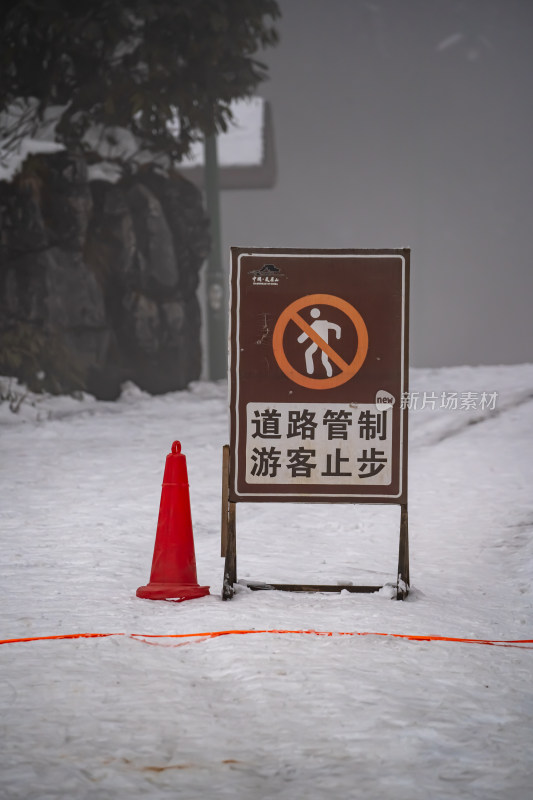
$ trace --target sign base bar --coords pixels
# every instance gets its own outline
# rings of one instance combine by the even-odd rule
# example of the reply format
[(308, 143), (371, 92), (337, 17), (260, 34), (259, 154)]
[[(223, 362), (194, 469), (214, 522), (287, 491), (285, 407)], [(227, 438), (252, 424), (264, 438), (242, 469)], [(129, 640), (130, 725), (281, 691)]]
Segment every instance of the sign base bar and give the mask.
[(342, 584), (323, 585), (319, 584), (292, 584), (250, 581), (239, 579), (236, 584), (245, 586), (253, 590), (275, 590), (297, 592), (328, 592), (332, 593), (337, 592), (347, 591), (355, 593), (374, 593), (379, 591), (384, 587), (380, 586), (358, 586), (351, 584), (346, 585)]

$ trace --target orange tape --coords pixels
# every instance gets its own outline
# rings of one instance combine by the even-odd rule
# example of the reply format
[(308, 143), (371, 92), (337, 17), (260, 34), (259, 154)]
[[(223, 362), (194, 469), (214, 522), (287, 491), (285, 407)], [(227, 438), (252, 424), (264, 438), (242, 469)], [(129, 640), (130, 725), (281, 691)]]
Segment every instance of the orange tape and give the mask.
[(121, 633), (79, 633), (75, 634), (70, 634), (20, 638), (0, 640), (0, 644), (18, 643), (51, 640), (86, 638), (98, 638), (114, 636), (124, 636), (127, 634)]
[(203, 641), (222, 636), (256, 634), (299, 634), (331, 637), (336, 636), (374, 636), (398, 638), (413, 641), (435, 641), (476, 644), (506, 647), (518, 647), (524, 649), (533, 649), (533, 639), (513, 640), (496, 640), (438, 636), (430, 635), (417, 635), (362, 631), (320, 631), (311, 629), (307, 630), (273, 629), (238, 629), (230, 630), (174, 634), (83, 633), (21, 638), (0, 640), (0, 645), (5, 644), (52, 640), (84, 638), (98, 638), (116, 636), (124, 636), (151, 644), (160, 644), (149, 639), (195, 639)]

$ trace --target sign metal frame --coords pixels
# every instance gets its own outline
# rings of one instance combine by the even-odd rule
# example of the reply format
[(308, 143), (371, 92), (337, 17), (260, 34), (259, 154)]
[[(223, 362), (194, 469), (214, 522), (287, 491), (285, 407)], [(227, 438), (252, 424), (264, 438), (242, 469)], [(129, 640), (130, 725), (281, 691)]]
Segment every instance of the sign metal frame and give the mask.
[[(328, 591), (375, 592), (382, 586), (278, 584), (237, 580), (236, 504), (240, 502), (323, 502), (396, 504), (401, 507), (396, 598), (403, 599), (409, 592), (409, 562), (407, 485), (408, 411), (401, 399), (408, 390), (409, 302), (410, 249), (296, 249), (232, 247), (229, 354), (230, 444), (223, 449), (221, 555), (225, 558), (223, 600), (232, 598), (236, 583), (245, 583), (249, 588), (297, 591)], [(316, 466), (322, 452), (300, 440), (286, 453), (310, 463), (303, 480), (305, 466), (291, 466), (281, 451), (289, 442), (273, 425), (283, 408), (301, 409), (287, 414), (315, 416), (327, 406), (327, 414), (350, 420), (342, 438), (350, 442), (334, 442), (336, 459), (329, 453), (326, 470)], [(373, 415), (370, 410), (383, 409), (378, 403), (380, 391), (393, 405)], [(373, 418), (372, 430), (351, 424), (361, 420)], [(382, 436), (376, 438), (376, 418), (383, 422)], [(352, 472), (342, 472), (342, 462), (350, 461)], [(328, 343), (329, 329), (338, 339)], [(296, 347), (295, 342), (306, 342), (305, 347)]]

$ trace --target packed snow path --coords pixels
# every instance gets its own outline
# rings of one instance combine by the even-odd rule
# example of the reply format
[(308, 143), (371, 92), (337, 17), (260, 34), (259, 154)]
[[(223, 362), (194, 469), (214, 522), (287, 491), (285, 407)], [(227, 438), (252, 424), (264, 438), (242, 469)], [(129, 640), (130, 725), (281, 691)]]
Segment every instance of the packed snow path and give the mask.
[[(532, 785), (533, 705), (531, 649), (374, 636), (321, 636), (279, 633), (182, 639), (153, 638), (155, 634), (261, 629), (373, 632), (497, 640), (532, 640), (533, 510), (533, 366), (413, 370), (411, 390), (419, 392), (419, 407), (410, 413), (410, 540), (412, 591), (406, 602), (391, 601), (387, 589), (376, 595), (255, 592), (242, 588), (231, 602), (221, 602), (220, 513), (221, 447), (227, 440), (226, 386), (197, 383), (190, 391), (152, 398), (128, 386), (119, 402), (26, 397), (16, 415), (0, 404), (2, 573), (0, 639), (97, 632), (153, 635), (35, 641), (0, 645), (1, 718), (0, 797), (5, 800), (218, 798), (298, 800), (308, 798), (529, 800)], [(384, 507), (238, 504), (237, 520), (239, 576), (264, 580), (331, 583), (395, 581), (400, 509)], [(199, 583), (211, 585), (211, 596), (180, 604), (139, 600), (134, 591), (149, 578), (164, 461), (174, 439), (180, 439), (187, 459)], [(494, 408), (440, 408), (442, 396), (498, 392)]]

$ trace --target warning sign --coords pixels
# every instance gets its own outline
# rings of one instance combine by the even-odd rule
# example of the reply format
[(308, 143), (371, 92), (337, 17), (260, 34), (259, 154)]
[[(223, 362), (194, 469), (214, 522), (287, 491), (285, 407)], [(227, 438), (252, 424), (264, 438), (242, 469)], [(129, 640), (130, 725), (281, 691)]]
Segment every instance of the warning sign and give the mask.
[(231, 436), (230, 441), (230, 499), (255, 501), (402, 502), (406, 496), (407, 468), (407, 417), (399, 402), (407, 387), (409, 250), (285, 250), (232, 248), (231, 282), (232, 290), (230, 355)]

